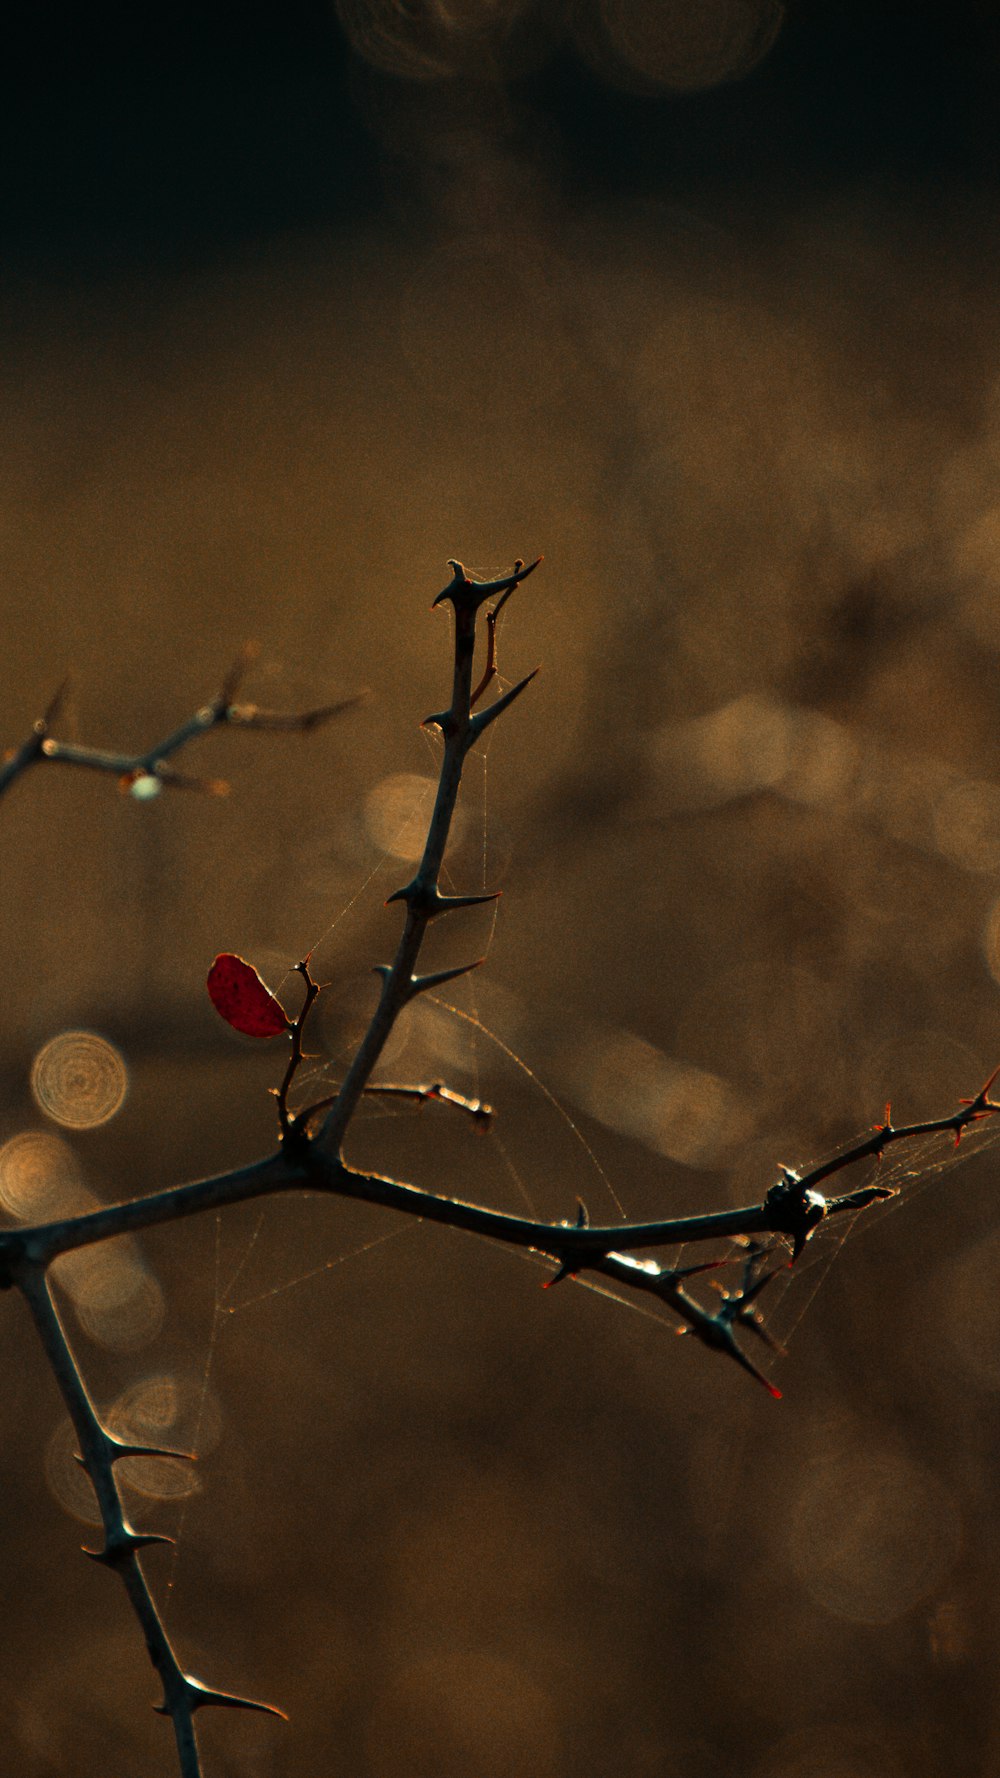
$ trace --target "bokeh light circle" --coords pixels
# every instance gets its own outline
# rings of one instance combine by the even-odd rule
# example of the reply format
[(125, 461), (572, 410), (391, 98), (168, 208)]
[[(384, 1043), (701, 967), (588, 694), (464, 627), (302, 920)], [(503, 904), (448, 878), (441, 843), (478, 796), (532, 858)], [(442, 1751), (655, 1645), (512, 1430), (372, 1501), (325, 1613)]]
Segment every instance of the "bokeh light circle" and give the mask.
[(94, 1342), (107, 1348), (127, 1351), (136, 1350), (157, 1334), (163, 1321), (165, 1306), (162, 1290), (145, 1265), (134, 1242), (123, 1236), (65, 1253), (54, 1260), (52, 1270), (60, 1286), (72, 1300), (80, 1326)]
[(31, 1072), (31, 1089), (40, 1109), (55, 1122), (73, 1129), (95, 1128), (109, 1121), (120, 1109), (125, 1099), (128, 1082), (126, 1066), (117, 1048), (105, 1038), (86, 1030), (63, 1031), (44, 1044), (35, 1057)]
[(82, 1212), (95, 1201), (83, 1184), (77, 1159), (69, 1143), (56, 1134), (42, 1131), (23, 1131), (9, 1138), (0, 1148), (0, 1202), (9, 1213), (22, 1221), (40, 1222)]
[[(198, 1449), (200, 1455), (217, 1442), (221, 1421), (215, 1398), (206, 1390), (203, 1394), (184, 1378), (167, 1373), (150, 1375), (126, 1389), (109, 1410), (106, 1423), (117, 1437), (139, 1444), (162, 1445), (180, 1450)], [(188, 1459), (169, 1456), (123, 1457), (117, 1468), (122, 1481), (131, 1489), (150, 1498), (186, 1498), (200, 1489), (197, 1466)]]
[(44, 1470), (47, 1484), (52, 1495), (66, 1511), (83, 1522), (92, 1525), (100, 1525), (101, 1517), (95, 1492), (89, 1477), (78, 1460), (80, 1446), (78, 1436), (70, 1419), (66, 1417), (60, 1420), (50, 1437), (45, 1451)]
[(901, 1453), (859, 1450), (832, 1459), (813, 1470), (801, 1491), (791, 1518), (790, 1547), (794, 1569), (814, 1601), (832, 1615), (857, 1623), (888, 1624), (905, 1614), (939, 1584), (957, 1556), (960, 1542), (959, 1514), (949, 1493), (928, 1469)]
[(601, 12), (606, 32), (617, 55), (629, 69), (653, 86), (681, 92), (702, 92), (743, 77), (769, 52), (782, 26), (785, 10), (779, 0), (700, 0), (693, 6), (686, 0), (601, 0)]
[(415, 862), (421, 857), (437, 788), (436, 781), (428, 777), (410, 773), (389, 775), (380, 781), (366, 799), (365, 820), (369, 835), (379, 850), (407, 862)]

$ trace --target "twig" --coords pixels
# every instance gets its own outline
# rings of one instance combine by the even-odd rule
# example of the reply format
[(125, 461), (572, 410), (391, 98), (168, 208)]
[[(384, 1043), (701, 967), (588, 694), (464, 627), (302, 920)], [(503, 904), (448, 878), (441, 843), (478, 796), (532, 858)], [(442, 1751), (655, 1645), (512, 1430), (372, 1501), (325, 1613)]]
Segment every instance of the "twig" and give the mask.
[[(495, 1114), (494, 1108), (477, 1099), (469, 1099), (448, 1088), (442, 1082), (427, 1085), (371, 1084), (362, 1089), (364, 1096), (396, 1096), (427, 1103), (434, 1101), (448, 1104), (468, 1113), (481, 1130), (488, 1129)], [(309, 1104), (297, 1113), (293, 1121), (295, 1127), (306, 1130), (317, 1115), (335, 1104), (338, 1094), (334, 1092)]]
[(290, 1025), (291, 1052), (285, 1074), (280, 1087), (274, 1090), (278, 1106), (279, 1124), (283, 1143), (293, 1141), (300, 1128), (305, 1128), (300, 1117), (293, 1117), (288, 1108), (288, 1095), (296, 1074), (304, 1058), (302, 1045), (305, 1028), (314, 1003), (320, 992), (320, 986), (313, 978), (310, 972), (310, 958), (308, 957), (294, 966), (302, 977), (305, 985), (305, 996), (298, 1015)]
[[(474, 708), (497, 675), (497, 647), (496, 636), (498, 620), (503, 607), (514, 588), (510, 586), (502, 593), (495, 606), (486, 612), (487, 635), (487, 654), (483, 675), (470, 697), (470, 708)], [(518, 558), (514, 570), (516, 575), (524, 566), (523, 561)]]
[(449, 1105), (469, 1115), (477, 1126), (484, 1130), (489, 1128), (495, 1114), (493, 1107), (478, 1099), (472, 1099), (458, 1093), (440, 1082), (421, 1085), (386, 1084), (369, 1084), (364, 1090), (366, 1095), (407, 1098), (424, 1103), (434, 1101)]

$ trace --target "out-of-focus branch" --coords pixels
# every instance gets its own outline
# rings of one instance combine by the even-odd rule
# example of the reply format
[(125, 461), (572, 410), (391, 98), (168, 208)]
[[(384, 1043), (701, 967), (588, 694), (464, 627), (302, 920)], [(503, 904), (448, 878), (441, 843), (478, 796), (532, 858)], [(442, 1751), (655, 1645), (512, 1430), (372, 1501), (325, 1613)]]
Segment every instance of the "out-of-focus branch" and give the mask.
[(143, 801), (156, 796), (163, 787), (196, 789), (213, 794), (225, 794), (229, 786), (222, 780), (191, 777), (176, 770), (168, 763), (177, 753), (213, 729), (225, 726), (269, 732), (309, 732), (365, 700), (366, 692), (300, 713), (280, 713), (233, 701), (257, 650), (247, 643), (227, 675), (218, 694), (169, 735), (141, 753), (116, 752), (58, 740), (50, 734), (66, 688), (61, 688), (24, 743), (0, 761), (0, 796), (31, 767), (45, 763), (80, 767), (116, 776), (122, 788)]

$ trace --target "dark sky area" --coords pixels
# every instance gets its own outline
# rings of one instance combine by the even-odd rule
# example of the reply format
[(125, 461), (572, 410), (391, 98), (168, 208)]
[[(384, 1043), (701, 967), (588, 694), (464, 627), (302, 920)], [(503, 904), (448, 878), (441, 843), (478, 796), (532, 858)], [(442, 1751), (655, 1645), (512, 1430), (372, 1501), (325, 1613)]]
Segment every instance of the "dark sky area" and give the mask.
[[(109, 4), (20, 7), (4, 28), (0, 169), (0, 207), (7, 252), (69, 265), (78, 257), (208, 254), (228, 240), (373, 214), (386, 200), (386, 179), (363, 112), (373, 82), (384, 106), (404, 102), (408, 83), (358, 67), (332, 5), (307, 0), (280, 5), (182, 2), (162, 9)], [(625, 92), (583, 62), (557, 18), (533, 16), (534, 52), (514, 59), (512, 87), (521, 105), (559, 135), (568, 179), (583, 190), (686, 189), (720, 181), (794, 199), (844, 185), (993, 187), (998, 176), (1000, 18), (992, 5), (878, 5), (817, 0), (790, 6), (776, 43), (747, 79), (689, 94)], [(443, 114), (462, 103), (453, 80), (431, 83)]]

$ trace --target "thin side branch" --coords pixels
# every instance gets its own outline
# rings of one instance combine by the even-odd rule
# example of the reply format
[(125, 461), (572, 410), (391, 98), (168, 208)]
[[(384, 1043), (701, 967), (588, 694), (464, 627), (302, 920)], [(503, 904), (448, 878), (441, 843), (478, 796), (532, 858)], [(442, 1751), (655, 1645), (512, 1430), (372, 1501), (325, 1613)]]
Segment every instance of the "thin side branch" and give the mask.
[(294, 966), (305, 984), (305, 995), (299, 1014), (290, 1026), (291, 1051), (284, 1078), (279, 1089), (274, 1090), (278, 1106), (279, 1124), (283, 1143), (294, 1139), (300, 1120), (293, 1117), (289, 1110), (288, 1096), (296, 1074), (304, 1058), (303, 1045), (304, 1032), (311, 1010), (320, 992), (320, 985), (312, 978), (308, 957)]
[[(498, 621), (504, 605), (514, 589), (512, 584), (499, 596), (496, 605), (486, 612), (487, 636), (487, 655), (482, 677), (471, 695), (470, 707), (474, 708), (497, 675), (497, 629)], [(524, 566), (523, 561), (518, 558), (514, 570), (516, 575)]]
[(488, 1130), (495, 1114), (494, 1108), (477, 1098), (469, 1098), (449, 1088), (442, 1082), (424, 1085), (381, 1084), (370, 1084), (365, 1089), (366, 1095), (403, 1098), (425, 1103), (433, 1101), (449, 1105), (469, 1115), (479, 1128)]

